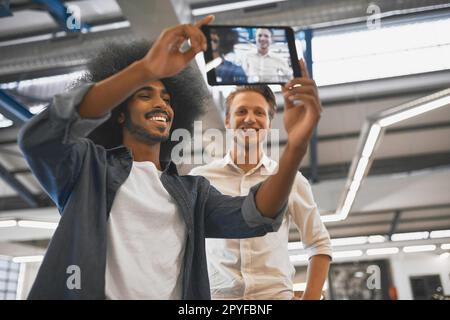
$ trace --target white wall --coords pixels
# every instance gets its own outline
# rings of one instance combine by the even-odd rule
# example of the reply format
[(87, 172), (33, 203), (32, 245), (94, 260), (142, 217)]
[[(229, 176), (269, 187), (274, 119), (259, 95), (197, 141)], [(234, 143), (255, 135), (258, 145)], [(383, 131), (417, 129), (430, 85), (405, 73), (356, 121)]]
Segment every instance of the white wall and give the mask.
[[(335, 259), (333, 263), (348, 263), (354, 261), (389, 260), (391, 271), (391, 277), (393, 285), (396, 289), (399, 300), (412, 300), (413, 296), (409, 278), (413, 276), (438, 275), (440, 276), (441, 281), (445, 295), (450, 295), (450, 256), (444, 259), (440, 259), (438, 253), (436, 252), (418, 253), (405, 253), (401, 252), (395, 255), (384, 255), (361, 258), (345, 258)], [(295, 283), (306, 281), (306, 265), (296, 267)], [(326, 295), (330, 294), (327, 290)], [(444, 251), (437, 251), (440, 253)]]
[(413, 299), (409, 277), (414, 276), (430, 275), (439, 274), (441, 279), (445, 295), (450, 295), (450, 258), (440, 259), (438, 255), (434, 253), (423, 253), (413, 254), (409, 253), (407, 254), (400, 254), (390, 258), (392, 271), (393, 280), (400, 300), (409, 300)]

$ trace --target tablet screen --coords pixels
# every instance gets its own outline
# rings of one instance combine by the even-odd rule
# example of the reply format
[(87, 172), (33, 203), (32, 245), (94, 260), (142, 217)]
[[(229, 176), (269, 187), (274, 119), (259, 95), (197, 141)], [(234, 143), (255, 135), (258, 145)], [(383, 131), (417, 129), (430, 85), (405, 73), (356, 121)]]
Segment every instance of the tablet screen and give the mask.
[(273, 83), (285, 83), (294, 77), (293, 61), (296, 61), (296, 57), (292, 57), (293, 52), (296, 56), (295, 49), (295, 41), (289, 32), (289, 28), (281, 27), (237, 27), (211, 26), (208, 30), (207, 38), (209, 42), (208, 51), (205, 55), (207, 64), (208, 78), (210, 84), (242, 84)]

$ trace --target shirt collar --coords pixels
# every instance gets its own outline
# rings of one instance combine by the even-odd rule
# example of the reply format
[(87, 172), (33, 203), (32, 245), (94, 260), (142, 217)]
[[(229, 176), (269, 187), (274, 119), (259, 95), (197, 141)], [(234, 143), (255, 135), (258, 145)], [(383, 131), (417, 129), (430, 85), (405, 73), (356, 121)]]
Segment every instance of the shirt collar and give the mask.
[[(261, 168), (261, 174), (264, 175), (272, 175), (275, 171), (278, 165), (277, 162), (271, 159), (264, 153), (263, 154), (263, 155), (256, 167), (251, 170), (246, 174), (251, 174)], [(224, 167), (228, 165), (234, 168), (234, 169), (241, 170), (234, 162), (231, 156), (231, 151), (228, 151), (224, 158), (222, 159), (220, 163), (221, 167)]]
[[(126, 166), (130, 166), (133, 160), (133, 158), (131, 152), (127, 147), (123, 145), (119, 145), (119, 146), (113, 148), (107, 149), (106, 150), (107, 153), (121, 159), (125, 160)], [(162, 171), (169, 174), (178, 175), (178, 171), (176, 166), (174, 162), (172, 161), (160, 160), (160, 163), (163, 170)]]
[(270, 51), (264, 55), (260, 54), (257, 50), (256, 54), (260, 57), (271, 57), (271, 55)]

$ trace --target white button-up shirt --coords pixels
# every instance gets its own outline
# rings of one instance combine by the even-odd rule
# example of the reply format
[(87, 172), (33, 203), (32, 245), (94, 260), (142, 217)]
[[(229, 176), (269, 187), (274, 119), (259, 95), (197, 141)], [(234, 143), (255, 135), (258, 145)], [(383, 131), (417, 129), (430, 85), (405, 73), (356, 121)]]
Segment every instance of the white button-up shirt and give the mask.
[[(330, 237), (320, 218), (317, 206), (314, 201), (311, 188), (308, 182), (301, 173), (297, 173), (295, 180), (288, 202), (288, 211), (279, 230), (261, 237), (245, 239), (206, 239), (206, 249), (208, 261), (208, 270), (211, 288), (212, 299), (291, 299), (293, 295), (293, 279), (296, 271), (289, 259), (288, 247), (289, 230), (292, 222), (296, 225), (300, 233), (304, 248), (307, 250), (309, 257), (320, 254), (332, 256)], [(224, 194), (235, 196), (246, 196), (252, 186), (267, 179), (269, 175), (274, 173), (278, 163), (264, 155), (258, 165), (253, 169), (246, 173), (235, 165), (229, 153), (223, 159), (217, 160), (207, 165), (195, 168), (189, 174), (194, 175), (201, 175), (207, 178), (215, 188)]]
[(258, 53), (248, 53), (245, 62), (243, 63), (243, 67), (248, 77), (248, 82), (286, 82), (292, 79), (293, 75), (293, 71), (288, 65), (287, 61), (285, 61), (281, 58), (271, 53), (267, 53), (266, 55), (262, 55)]

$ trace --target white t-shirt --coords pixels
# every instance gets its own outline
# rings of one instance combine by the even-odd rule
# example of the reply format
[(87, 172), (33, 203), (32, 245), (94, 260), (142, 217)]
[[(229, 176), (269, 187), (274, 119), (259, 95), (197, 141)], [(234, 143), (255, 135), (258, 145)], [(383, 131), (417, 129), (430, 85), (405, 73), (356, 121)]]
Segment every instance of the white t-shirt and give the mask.
[(107, 299), (181, 299), (185, 244), (187, 239), (185, 222), (174, 200), (161, 183), (160, 179), (161, 173), (151, 161), (134, 162), (129, 176), (119, 189), (114, 200), (107, 226), (107, 258), (105, 280), (105, 291)]

